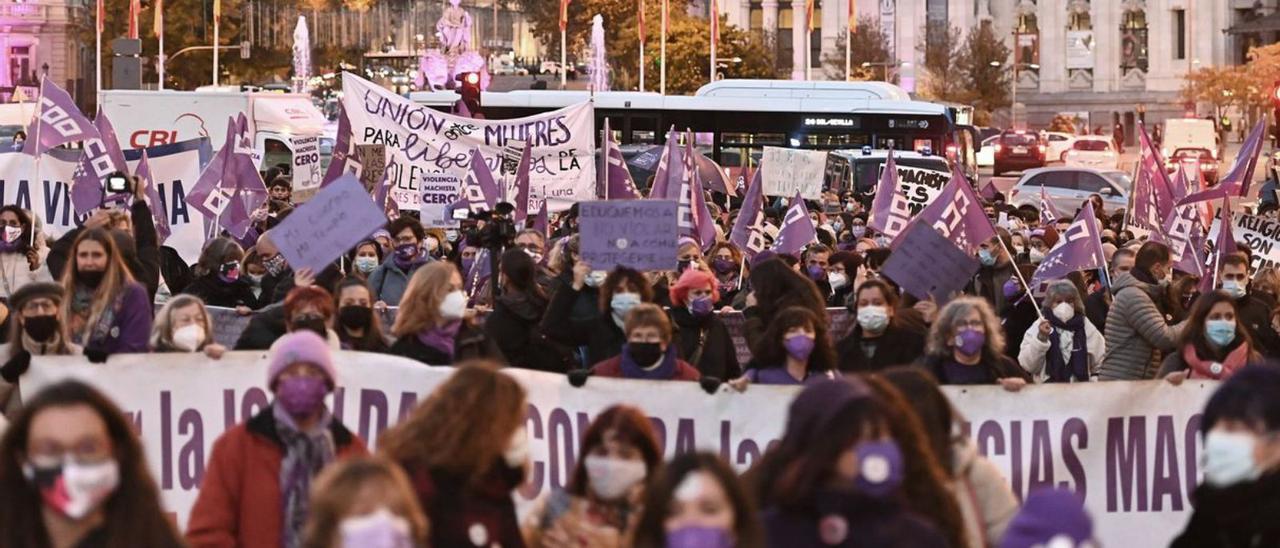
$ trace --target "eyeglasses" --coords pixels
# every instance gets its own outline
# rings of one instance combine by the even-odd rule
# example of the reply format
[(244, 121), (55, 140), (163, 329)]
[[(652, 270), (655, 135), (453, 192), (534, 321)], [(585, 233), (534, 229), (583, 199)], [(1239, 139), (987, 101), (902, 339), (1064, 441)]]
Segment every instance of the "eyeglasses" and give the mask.
[(981, 319), (976, 319), (972, 320), (957, 320), (953, 325), (956, 330), (960, 330), (965, 328), (978, 329), (982, 329), (986, 323)]
[(27, 461), (37, 468), (51, 468), (71, 462), (79, 464), (96, 464), (110, 459), (112, 454), (109, 444), (97, 439), (86, 438), (77, 442), (70, 447), (64, 447), (57, 443), (51, 442), (46, 445), (36, 441), (37, 445), (27, 457)]

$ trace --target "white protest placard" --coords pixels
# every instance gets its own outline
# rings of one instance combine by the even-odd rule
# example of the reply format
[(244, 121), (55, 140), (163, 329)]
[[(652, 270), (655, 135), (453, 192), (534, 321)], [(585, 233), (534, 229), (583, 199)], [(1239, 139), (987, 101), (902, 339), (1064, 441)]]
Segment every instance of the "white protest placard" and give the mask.
[[(1253, 215), (1234, 214), (1232, 218), (1232, 235), (1238, 244), (1243, 243), (1247, 244), (1252, 251), (1251, 267), (1250, 271), (1256, 273), (1262, 268), (1267, 267), (1275, 268), (1280, 267), (1280, 223)], [(1215, 242), (1220, 228), (1221, 219), (1215, 216), (1206, 241)]]
[(308, 268), (317, 273), (386, 223), (386, 217), (382, 209), (377, 206), (356, 177), (348, 174), (337, 179), (299, 207), (270, 232), (271, 239), (293, 269)]
[(319, 137), (313, 135), (307, 136), (297, 135), (289, 138), (293, 148), (292, 181), (296, 182), (293, 188), (295, 191), (310, 190), (318, 187), (322, 179)]
[[(917, 214), (941, 194), (943, 189), (950, 179), (951, 172), (896, 164), (899, 181), (899, 187), (907, 201), (906, 206), (910, 211), (910, 216), (913, 217)], [(884, 169), (884, 164), (880, 164), (877, 180)]]
[[(421, 208), (420, 199), (425, 195), (420, 186), (428, 179), (433, 187), (444, 188), (450, 179), (456, 189), (469, 169), (472, 149), (478, 148), (491, 171), (497, 174), (502, 170), (504, 151), (516, 141), (524, 141), (531, 147), (530, 190), (545, 188), (550, 211), (563, 211), (576, 202), (595, 198), (595, 142), (594, 113), (591, 103), (587, 102), (546, 113), (518, 119), (490, 120), (466, 118), (438, 111), (400, 96), (351, 73), (343, 73), (343, 104), (350, 120), (354, 144), (385, 144), (388, 165), (395, 163), (404, 169), (387, 173), (391, 181), (391, 195), (401, 209), (420, 210), (425, 214), (445, 215), (445, 208)], [(427, 226), (441, 226), (443, 219), (423, 217)], [(531, 215), (537, 211), (531, 203)]]
[(827, 152), (823, 151), (792, 149), (766, 146), (763, 153), (762, 164), (762, 177), (764, 195), (772, 196), (793, 197), (798, 192), (806, 200), (820, 200), (826, 167)]

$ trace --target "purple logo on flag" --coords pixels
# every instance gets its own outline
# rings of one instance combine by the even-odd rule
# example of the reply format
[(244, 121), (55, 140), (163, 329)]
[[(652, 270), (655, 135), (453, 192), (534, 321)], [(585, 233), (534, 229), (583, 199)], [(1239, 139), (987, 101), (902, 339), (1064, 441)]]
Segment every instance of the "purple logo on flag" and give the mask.
[(135, 173), (141, 184), (145, 184), (146, 199), (152, 214), (153, 221), (159, 237), (161, 244), (170, 236), (171, 232), (164, 201), (162, 201), (153, 179), (149, 160), (146, 150), (143, 150), (141, 158), (137, 166)]
[(499, 192), (497, 184), (491, 171), (478, 149), (472, 149), (470, 168), (462, 183), (461, 198), (454, 208), (463, 207), (475, 211), (487, 211), (493, 209), (498, 201)]
[(889, 150), (877, 187), (875, 196), (873, 200), (871, 213), (867, 223), (868, 228), (883, 234), (891, 240), (897, 237), (910, 222), (911, 216), (908, 200), (899, 187), (899, 180), (898, 173), (892, 150)]
[(71, 190), (73, 205), (77, 214), (81, 215), (103, 204), (105, 196), (103, 183), (107, 176), (114, 172), (128, 173), (123, 152), (120, 148), (112, 125), (104, 112), (99, 112), (94, 122), (95, 136), (85, 140), (80, 162), (73, 174), (73, 181)]
[(603, 165), (600, 171), (605, 181), (602, 189), (604, 193), (601, 198), (607, 200), (628, 200), (641, 198), (624, 160), (621, 150), (613, 140), (607, 117), (605, 123), (605, 134), (601, 158)]
[(785, 254), (796, 255), (806, 246), (817, 239), (816, 228), (810, 218), (802, 196), (798, 193), (791, 200), (774, 245), (773, 251), (779, 254)]
[(256, 168), (251, 141), (247, 134), (247, 119), (242, 115), (229, 119), (227, 138), (214, 160), (209, 163), (185, 199), (188, 204), (210, 218), (236, 238), (243, 238), (251, 226), (250, 214), (267, 201), (267, 190)]
[(1219, 211), (1219, 230), (1212, 249), (1208, 256), (1206, 267), (1213, 270), (1211, 276), (1207, 273), (1201, 278), (1199, 290), (1202, 294), (1212, 291), (1218, 284), (1224, 259), (1229, 255), (1236, 252), (1237, 248), (1232, 229), (1232, 218), (1229, 199), (1225, 196)]
[(27, 129), (27, 139), (24, 143), (23, 153), (33, 156), (38, 156), (51, 149), (68, 143), (98, 138), (98, 130), (76, 106), (74, 101), (68, 93), (53, 83), (51, 79), (46, 77), (41, 79), (39, 104), (34, 117)]
[(1179, 201), (1177, 205), (1182, 205), (1225, 197), (1246, 195), (1252, 182), (1258, 156), (1263, 145), (1263, 136), (1267, 121), (1265, 115), (1255, 125), (1244, 142), (1231, 168), (1218, 185), (1213, 188), (1187, 196)]
[(750, 185), (747, 190), (739, 215), (732, 229), (730, 241), (739, 248), (748, 261), (764, 250), (766, 246), (763, 231), (764, 218), (761, 174), (762, 170), (756, 168)]
[(976, 253), (979, 245), (995, 236), (995, 229), (981, 208), (978, 197), (967, 179), (953, 168), (951, 179), (936, 200), (924, 208), (913, 222), (922, 222), (930, 225), (946, 238), (968, 253)]
[(1058, 244), (1047, 253), (1043, 261), (1037, 268), (1030, 282), (1032, 287), (1038, 287), (1043, 282), (1058, 279), (1064, 277), (1072, 272), (1102, 268), (1106, 265), (1106, 258), (1102, 248), (1097, 220), (1091, 203), (1087, 201), (1071, 224), (1061, 236)]
[(663, 152), (659, 160), (652, 187), (650, 188), (649, 199), (678, 199), (679, 187), (683, 170), (683, 153), (678, 144), (678, 138), (673, 126), (667, 133)]
[[(533, 146), (531, 142), (526, 142), (517, 168), (517, 172), (515, 182), (517, 190), (514, 204), (515, 208), (513, 221), (517, 223), (522, 223), (528, 218), (530, 185), (529, 179), (531, 164), (531, 150)], [(544, 204), (547, 198), (544, 196)]]

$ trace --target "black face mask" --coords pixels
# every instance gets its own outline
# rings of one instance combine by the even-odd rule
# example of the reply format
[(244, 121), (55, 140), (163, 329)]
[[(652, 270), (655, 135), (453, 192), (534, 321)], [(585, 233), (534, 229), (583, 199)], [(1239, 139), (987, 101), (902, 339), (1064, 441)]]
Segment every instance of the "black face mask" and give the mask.
[(662, 356), (662, 351), (659, 343), (636, 343), (632, 342), (627, 344), (628, 348), (628, 352), (637, 365), (641, 367), (649, 367), (655, 364)]
[(78, 271), (78, 277), (81, 283), (91, 289), (96, 289), (101, 283), (105, 275), (105, 271)]
[(57, 329), (59, 324), (56, 316), (52, 315), (41, 315), (28, 317), (23, 319), (23, 329), (28, 336), (32, 339), (39, 342), (45, 342), (51, 340)]
[(371, 324), (372, 318), (372, 309), (364, 306), (350, 305), (340, 307), (338, 311), (338, 321), (345, 327), (349, 329), (366, 329)]
[(325, 320), (320, 317), (306, 317), (293, 320), (293, 327), (292, 331), (310, 330), (318, 335), (323, 339), (327, 339), (328, 335), (327, 326)]

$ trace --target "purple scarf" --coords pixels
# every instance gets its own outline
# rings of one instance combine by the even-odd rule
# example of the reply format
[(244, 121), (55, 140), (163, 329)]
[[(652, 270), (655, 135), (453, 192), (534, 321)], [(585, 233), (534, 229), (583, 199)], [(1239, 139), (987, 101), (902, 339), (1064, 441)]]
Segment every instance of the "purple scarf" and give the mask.
[(624, 378), (635, 379), (662, 380), (671, 380), (677, 372), (677, 362), (674, 344), (670, 344), (660, 364), (652, 370), (647, 370), (635, 363), (629, 352), (629, 344), (623, 344), (621, 357), (621, 370)]
[(419, 341), (425, 345), (436, 349), (448, 354), (451, 358), (454, 354), (456, 336), (460, 329), (462, 322), (461, 320), (456, 320), (439, 327), (433, 327), (423, 331), (417, 335)]

